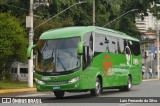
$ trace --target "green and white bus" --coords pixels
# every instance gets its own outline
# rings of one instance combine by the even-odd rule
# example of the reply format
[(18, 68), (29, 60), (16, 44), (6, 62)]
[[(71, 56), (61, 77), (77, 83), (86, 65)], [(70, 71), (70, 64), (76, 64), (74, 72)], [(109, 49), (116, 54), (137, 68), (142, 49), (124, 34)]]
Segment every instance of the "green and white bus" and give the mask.
[(34, 47), (37, 52), (36, 57), (36, 66), (34, 75), (36, 82), (37, 91), (53, 91), (55, 95), (58, 99), (64, 96), (65, 92), (86, 91), (90, 91), (91, 95), (96, 96), (100, 95), (103, 89), (108, 88), (115, 88), (121, 91), (130, 91), (132, 85), (139, 85), (142, 81), (142, 64), (141, 57), (139, 40), (135, 38), (129, 36), (124, 33), (113, 30), (100, 27), (92, 26), (84, 26), (80, 27), (69, 27), (50, 30), (43, 33), (40, 37), (37, 44), (29, 47), (27, 53), (28, 58), (30, 58), (32, 49), (34, 49)]

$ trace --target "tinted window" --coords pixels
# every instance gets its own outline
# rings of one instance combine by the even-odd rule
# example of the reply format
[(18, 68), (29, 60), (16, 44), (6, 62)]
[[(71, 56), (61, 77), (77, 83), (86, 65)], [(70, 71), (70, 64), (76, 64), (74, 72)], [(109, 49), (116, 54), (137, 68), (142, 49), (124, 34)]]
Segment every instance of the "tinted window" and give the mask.
[(93, 37), (92, 33), (86, 33), (88, 34), (84, 35), (83, 40), (85, 41), (83, 49), (83, 69), (86, 69), (91, 62), (92, 61), (93, 53), (93, 47), (94, 43), (93, 45), (94, 41), (93, 43)]
[(134, 55), (136, 56), (140, 55), (140, 46), (139, 42), (133, 41), (132, 44), (133, 42), (133, 46), (132, 50)]
[(104, 52), (108, 51), (106, 47), (107, 47), (105, 43), (105, 36), (104, 35), (96, 34), (95, 39), (95, 50), (94, 48), (95, 52)]
[(109, 40), (108, 47), (109, 47), (109, 51), (107, 52), (117, 54), (118, 52), (117, 39), (116, 38), (108, 37), (107, 39)]
[(118, 52), (118, 39), (108, 36), (101, 34), (96, 34), (95, 39), (95, 52), (104, 52), (113, 53), (117, 54)]
[(20, 73), (28, 73), (28, 69), (26, 68), (20, 68)]
[(120, 54), (124, 54), (124, 40), (120, 38), (119, 38), (117, 42), (118, 50), (119, 55)]
[(97, 52), (105, 52), (117, 54), (131, 54), (136, 56), (140, 54), (140, 47), (139, 42), (129, 40), (120, 38), (113, 37), (109, 35), (108, 36), (103, 34), (97, 33), (96, 32), (95, 39), (95, 50), (94, 48), (95, 52), (99, 53)]

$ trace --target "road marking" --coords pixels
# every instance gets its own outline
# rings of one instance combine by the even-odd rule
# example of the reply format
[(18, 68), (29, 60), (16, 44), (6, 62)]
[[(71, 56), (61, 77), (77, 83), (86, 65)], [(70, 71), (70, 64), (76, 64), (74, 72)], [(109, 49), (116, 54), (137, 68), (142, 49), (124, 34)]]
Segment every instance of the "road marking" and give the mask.
[(41, 104), (35, 105), (36, 104), (30, 106), (46, 106), (48, 104)]
[(131, 103), (123, 103), (125, 104), (121, 104), (118, 106), (123, 106), (133, 104)]
[(28, 94), (24, 95), (20, 95), (15, 97), (32, 97), (37, 96), (35, 97), (40, 96), (47, 95), (49, 94)]

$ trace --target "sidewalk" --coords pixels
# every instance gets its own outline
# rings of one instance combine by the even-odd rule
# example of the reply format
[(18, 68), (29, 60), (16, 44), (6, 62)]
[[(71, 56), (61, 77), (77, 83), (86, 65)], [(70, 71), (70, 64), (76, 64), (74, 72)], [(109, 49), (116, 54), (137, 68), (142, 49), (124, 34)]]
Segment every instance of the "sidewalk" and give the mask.
[(21, 92), (32, 91), (36, 91), (36, 88), (24, 88), (22, 89), (10, 89), (0, 90), (0, 94), (11, 93)]

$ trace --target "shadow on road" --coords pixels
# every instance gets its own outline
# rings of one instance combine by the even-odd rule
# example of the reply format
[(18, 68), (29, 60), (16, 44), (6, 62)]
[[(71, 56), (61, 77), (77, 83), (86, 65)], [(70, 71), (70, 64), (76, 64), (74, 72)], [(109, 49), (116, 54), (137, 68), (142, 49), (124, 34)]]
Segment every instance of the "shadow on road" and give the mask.
[[(121, 94), (125, 92), (121, 92), (117, 89), (106, 89), (108, 90), (104, 90), (102, 94), (100, 94), (102, 95), (98, 97), (92, 96), (91, 97), (90, 92), (86, 92), (86, 94), (76, 94), (75, 92), (75, 95), (68, 96), (64, 96), (64, 97), (59, 99), (54, 97), (52, 98), (53, 97), (49, 98), (45, 98), (45, 100), (51, 103), (100, 103), (104, 101), (110, 101), (107, 99), (115, 98), (113, 97), (108, 96), (106, 95)], [(138, 90), (135, 89), (132, 90), (133, 92)]]

